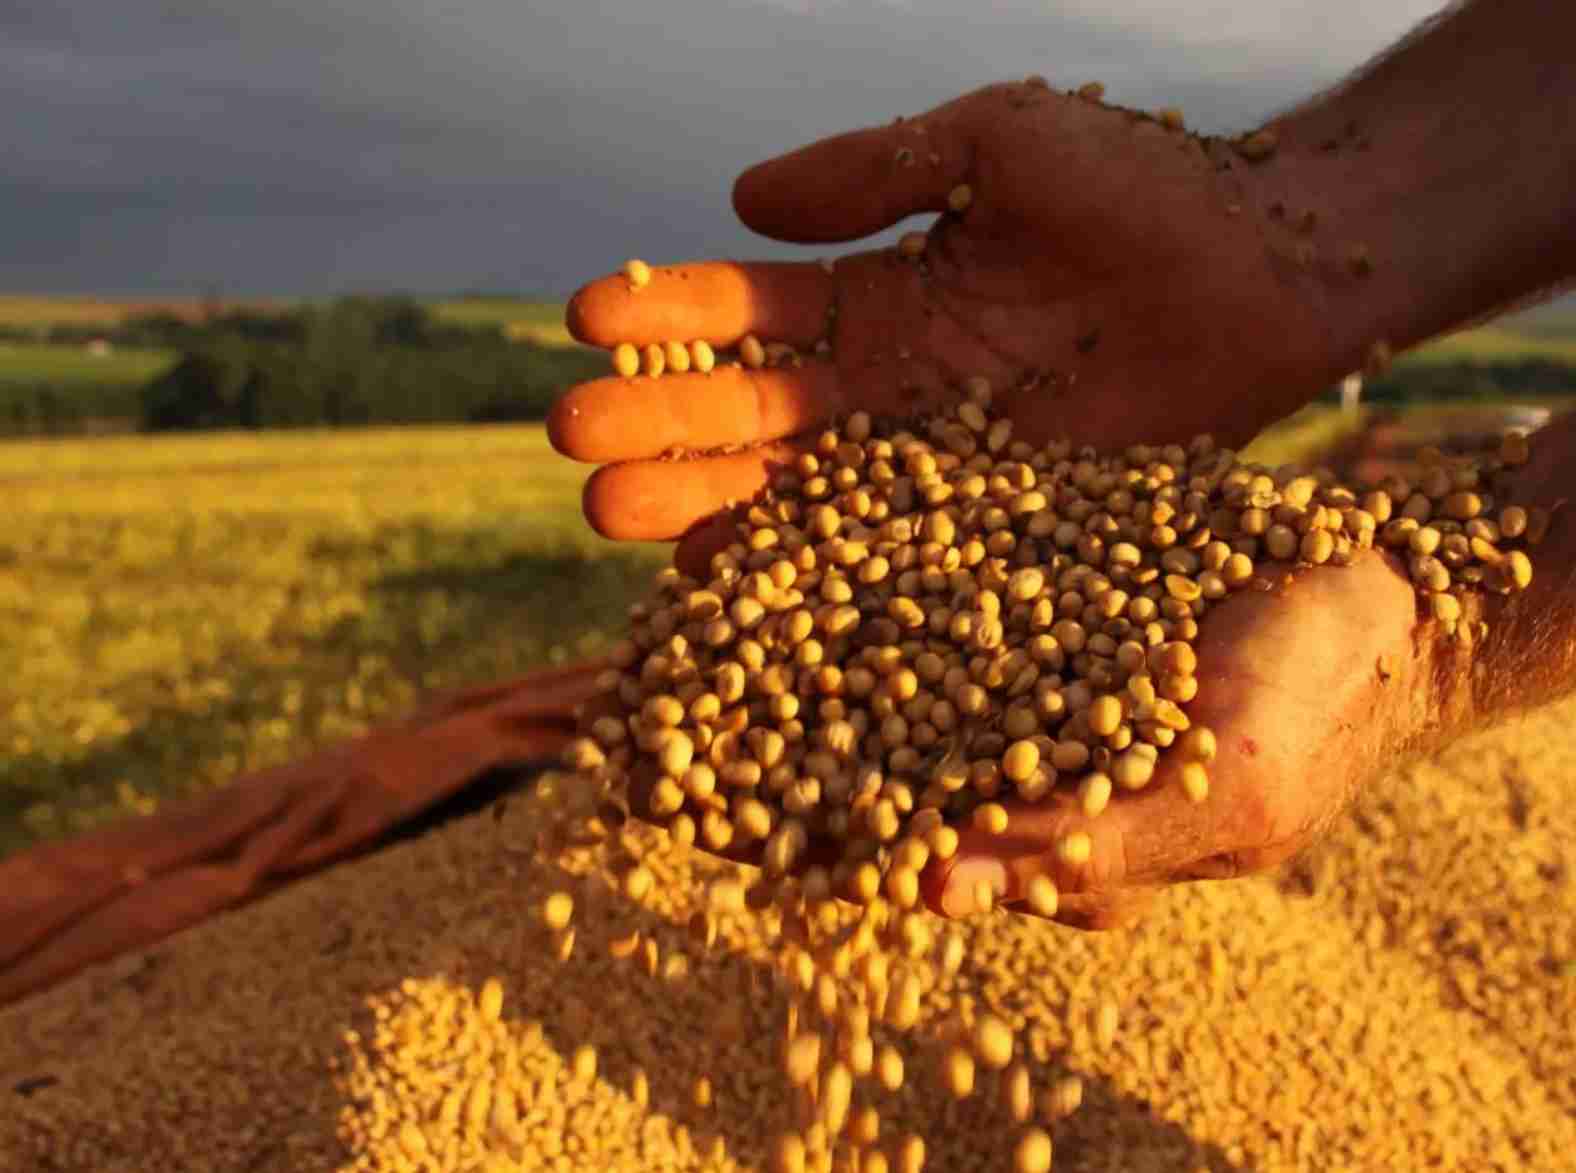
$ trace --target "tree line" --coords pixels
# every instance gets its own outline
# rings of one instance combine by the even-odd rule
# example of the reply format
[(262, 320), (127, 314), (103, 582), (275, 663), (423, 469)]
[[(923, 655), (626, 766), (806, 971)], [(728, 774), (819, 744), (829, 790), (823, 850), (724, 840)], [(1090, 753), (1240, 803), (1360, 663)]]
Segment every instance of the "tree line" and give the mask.
[[(98, 428), (164, 431), (540, 420), (562, 388), (606, 369), (604, 359), (592, 352), (509, 339), (500, 328), (441, 323), (423, 304), (405, 297), (354, 297), (275, 312), (239, 308), (195, 322), (171, 314), (147, 314), (90, 334), (118, 347), (175, 349), (178, 361), (143, 386), (51, 386), (48, 382), (0, 384), (0, 430), (14, 434), (76, 432)], [(1364, 401), (1386, 404), (1532, 399), (1576, 393), (1576, 364), (1543, 357), (1431, 363), (1402, 360), (1383, 375), (1365, 380)]]
[(115, 420), (144, 431), (540, 420), (563, 387), (605, 369), (605, 359), (591, 352), (508, 339), (500, 328), (452, 325), (437, 320), (422, 303), (403, 297), (355, 297), (274, 313), (238, 309), (198, 323), (162, 313), (131, 318), (113, 330), (92, 333), (117, 347), (174, 349), (179, 357), (168, 369), (139, 388), (13, 386), (0, 393), (0, 426), (17, 433), (82, 431), (87, 421), (106, 427)]

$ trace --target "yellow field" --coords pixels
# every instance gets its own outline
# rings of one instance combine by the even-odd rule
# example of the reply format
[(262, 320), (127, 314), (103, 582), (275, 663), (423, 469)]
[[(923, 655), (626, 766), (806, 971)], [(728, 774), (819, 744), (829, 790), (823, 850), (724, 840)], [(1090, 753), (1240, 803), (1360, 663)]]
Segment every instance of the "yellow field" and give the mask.
[(551, 454), (540, 426), (116, 439), (0, 444), (0, 485), (7, 507), (0, 528), (0, 839), (0, 854), (36, 836), (57, 835), (303, 752), (313, 743), (348, 736), (405, 708), (422, 689), (507, 676), (532, 665), (589, 654), (645, 583), (664, 551), (613, 547), (590, 534), (577, 515), (584, 470)]

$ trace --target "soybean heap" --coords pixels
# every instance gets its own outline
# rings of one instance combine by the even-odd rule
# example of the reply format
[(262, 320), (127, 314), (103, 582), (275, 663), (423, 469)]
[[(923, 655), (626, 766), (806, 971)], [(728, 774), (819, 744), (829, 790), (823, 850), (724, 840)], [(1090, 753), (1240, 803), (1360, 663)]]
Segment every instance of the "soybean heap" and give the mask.
[[(992, 417), (990, 385), (976, 377), (954, 410), (912, 423), (881, 421), (857, 412), (829, 430), (738, 517), (737, 540), (712, 558), (707, 582), (666, 569), (650, 602), (638, 605), (565, 760), (590, 782), (578, 835), (603, 836), (634, 813), (664, 826), (672, 840), (761, 865), (749, 889), (723, 880), (690, 927), (703, 947), (716, 939), (715, 916), (772, 908), (781, 979), (794, 996), (782, 1041), (784, 1071), (798, 1097), (800, 1126), (775, 1140), (775, 1169), (886, 1169), (873, 1108), (852, 1110), (856, 1080), (895, 1090), (904, 1078), (896, 1051), (876, 1049), (872, 1024), (903, 1033), (920, 1021), (923, 996), (965, 962), (961, 937), (939, 934), (921, 899), (921, 872), (956, 852), (960, 825), (1005, 834), (1011, 806), (1070, 792), (1088, 819), (1152, 784), (1179, 785), (1192, 802), (1207, 802), (1215, 736), (1186, 710), (1198, 691), (1196, 640), (1206, 612), (1240, 590), (1269, 589), (1294, 566), (1345, 565), (1376, 544), (1405, 555), (1424, 615), (1463, 642), (1479, 636), (1462, 616), (1461, 591), (1519, 591), (1532, 579), (1525, 545), (1539, 540), (1548, 516), (1495, 499), (1494, 474), (1527, 459), (1526, 439), (1509, 435), (1494, 454), (1476, 460), (1434, 454), (1416, 485), (1394, 478), (1359, 493), (1325, 470), (1250, 466), (1203, 435), (1188, 445), (1136, 446), (1118, 454), (1014, 440), (1010, 420)], [(997, 1073), (1020, 1133), (1012, 1159), (1022, 1173), (1051, 1167), (1050, 1123), (1077, 1107), (1078, 1089), (1065, 1081), (1036, 1095), (1008, 1024), (972, 1010), (961, 1017), (938, 1070), (941, 1086), (958, 1098), (972, 1095), (979, 1066)], [(1043, 876), (1026, 891), (1028, 910), (1053, 917), (1060, 894)], [(651, 872), (631, 858), (621, 879), (625, 896), (640, 902), (652, 888)], [(1090, 860), (1090, 835), (1074, 830), (1054, 845), (1064, 865)], [(574, 946), (563, 904), (547, 914), (561, 956)], [(1108, 1045), (1118, 1026), (1109, 1002), (1094, 1013), (1095, 1035)], [(896, 1149), (897, 1168), (918, 1170), (924, 1155)], [(988, 911), (994, 892), (982, 884), (973, 904)]]

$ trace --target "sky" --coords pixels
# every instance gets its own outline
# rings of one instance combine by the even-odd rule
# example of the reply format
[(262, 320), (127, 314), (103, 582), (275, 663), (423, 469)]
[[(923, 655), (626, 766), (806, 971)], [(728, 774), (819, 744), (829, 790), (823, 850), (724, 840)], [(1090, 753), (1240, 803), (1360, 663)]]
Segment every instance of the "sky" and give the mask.
[(1060, 88), (1099, 78), (1113, 102), (1137, 106), (1181, 105), (1194, 129), (1236, 131), (1341, 79), (1441, 7), (1438, 0), (244, 0), (8, 0), (0, 6), (0, 107), (6, 118), (0, 180), (0, 291), (137, 295), (324, 295), (384, 288), (429, 295), (479, 289), (558, 298), (634, 254), (655, 262), (706, 256), (788, 256), (796, 251), (751, 237), (731, 216), (731, 180), (748, 165), (830, 133), (916, 113), (987, 82), (1039, 72)]

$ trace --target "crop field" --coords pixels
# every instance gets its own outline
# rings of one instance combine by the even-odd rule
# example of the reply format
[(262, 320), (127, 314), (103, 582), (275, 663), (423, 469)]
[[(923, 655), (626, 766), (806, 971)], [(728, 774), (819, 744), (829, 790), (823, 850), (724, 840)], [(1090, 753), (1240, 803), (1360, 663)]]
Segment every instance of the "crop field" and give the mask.
[(593, 653), (666, 551), (615, 547), (593, 536), (578, 518), (578, 492), (586, 471), (552, 455), (539, 426), (113, 439), (0, 443), (0, 494), (7, 504), (0, 532), (0, 854), (41, 836), (56, 836), (305, 752), (311, 745), (348, 736), (407, 707), (422, 690), (506, 677), (530, 666)]

